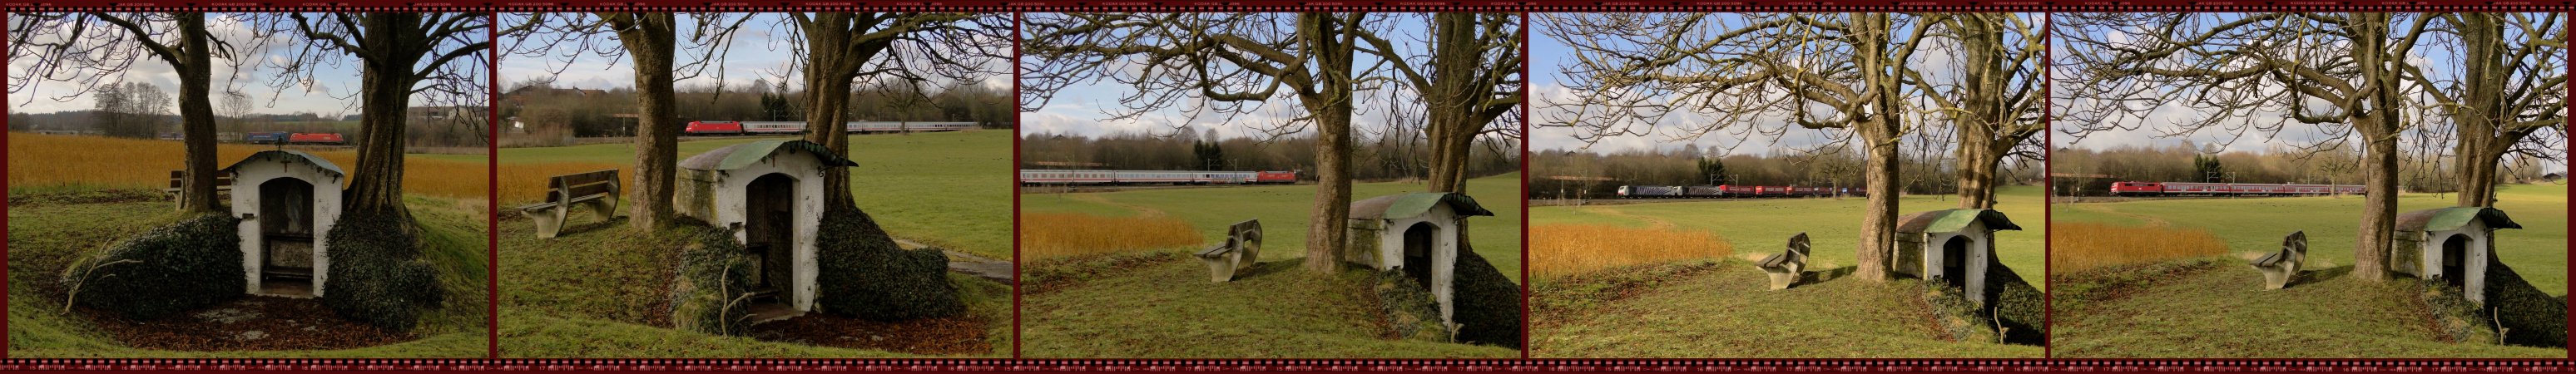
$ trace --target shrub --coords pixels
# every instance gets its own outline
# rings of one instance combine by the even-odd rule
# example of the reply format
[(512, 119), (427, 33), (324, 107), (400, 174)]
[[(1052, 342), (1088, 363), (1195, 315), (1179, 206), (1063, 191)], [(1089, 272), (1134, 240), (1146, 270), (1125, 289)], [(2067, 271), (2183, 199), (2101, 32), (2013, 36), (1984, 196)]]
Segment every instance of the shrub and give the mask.
[(1399, 269), (1378, 272), (1372, 291), (1388, 334), (1399, 339), (1450, 343), (1453, 333), (1440, 323), (1439, 307), (1433, 294), (1426, 292), (1427, 288), (1416, 281)]
[(716, 229), (701, 224), (682, 223), (674, 226), (676, 230), (690, 231), (691, 242), (683, 246), (671, 297), (671, 319), (674, 329), (718, 335), (740, 335), (748, 330), (748, 309), (742, 295), (752, 289), (752, 261), (729, 231)]
[(1482, 257), (1462, 243), (1457, 261), (1453, 268), (1453, 320), (1462, 325), (1458, 335), (1458, 342), (1519, 348), (1522, 344), (1523, 311), (1520, 287)]
[(114, 312), (131, 319), (151, 319), (216, 304), (243, 296), (246, 290), (243, 256), (239, 249), (238, 220), (221, 214), (203, 214), (155, 229), (115, 246), (87, 261), (76, 263), (66, 269), (62, 279), (77, 305)]
[(2491, 262), (2485, 275), (2487, 291), (2486, 302), (2492, 316), (2504, 327), (2510, 329), (2504, 332), (2506, 344), (2566, 348), (2566, 304), (2563, 298), (2550, 296), (2532, 285), (2508, 266), (2498, 262)]
[(1965, 341), (1996, 342), (1997, 333), (2003, 334), (2002, 343), (2033, 345), (2045, 345), (2046, 329), (2042, 323), (2045, 317), (2045, 295), (2029, 284), (2011, 269), (1998, 263), (1991, 264), (1985, 280), (1988, 305), (1980, 306), (1973, 303), (1961, 288), (1949, 287), (1946, 283), (1929, 281), (1923, 282), (1926, 301), (1932, 306), (1938, 319), (1938, 325), (1954, 339)]
[(445, 299), (435, 268), (420, 256), (419, 241), (406, 218), (389, 214), (345, 213), (326, 236), (327, 254), (331, 260), (323, 290), (323, 302), (342, 317), (393, 331), (407, 331), (414, 327), (425, 310), (438, 307)]
[(852, 209), (839, 212), (826, 211), (816, 239), (818, 261), (817, 280), (819, 291), (815, 301), (820, 311), (871, 320), (892, 321), (951, 316), (962, 313), (967, 310), (955, 286), (946, 278), (947, 258), (939, 249), (903, 250), (866, 213)]

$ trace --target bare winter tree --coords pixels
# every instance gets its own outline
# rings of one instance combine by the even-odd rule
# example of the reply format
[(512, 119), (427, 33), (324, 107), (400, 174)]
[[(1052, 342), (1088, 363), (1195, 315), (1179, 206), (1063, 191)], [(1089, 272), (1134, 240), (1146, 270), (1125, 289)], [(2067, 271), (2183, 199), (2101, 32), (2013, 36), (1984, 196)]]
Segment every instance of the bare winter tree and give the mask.
[(408, 113), (414, 99), (447, 106), (479, 105), (487, 99), (486, 81), (492, 44), (488, 36), (491, 18), (484, 13), (286, 13), (253, 15), (253, 24), (265, 33), (291, 36), (296, 41), (285, 46), (286, 58), (272, 64), (280, 71), (271, 85), (279, 90), (313, 85), (317, 74), (354, 58), (363, 77), (358, 94), (362, 132), (355, 143), (358, 155), (342, 210), (344, 216), (385, 215), (408, 218), (409, 212), (403, 201), (403, 178)]
[[(2042, 23), (2025, 15), (2004, 13), (1938, 13), (1925, 15), (1925, 21), (1938, 25), (1935, 35), (1944, 52), (1953, 55), (1957, 71), (1951, 80), (1927, 79), (1921, 71), (1908, 71), (1909, 79), (1926, 86), (1935, 115), (1954, 127), (1957, 194), (1960, 208), (1993, 209), (1999, 167), (2004, 159), (2017, 157), (2025, 160), (2040, 161), (2045, 139), (2033, 137), (2047, 127), (2042, 119), (2041, 56), (2045, 41)], [(1917, 66), (1910, 70), (1941, 67)]]
[(2419, 85), (2436, 88), (2423, 92), (2452, 127), (2455, 138), (2453, 172), (2460, 206), (2494, 206), (2500, 161), (2508, 155), (2555, 160), (2564, 158), (2567, 98), (2567, 36), (2562, 13), (2450, 13), (2425, 16), (2436, 21), (2428, 42), (2457, 58), (2453, 71), (2417, 67), (2400, 73)]
[[(902, 100), (927, 103), (931, 91), (924, 88), (940, 86), (947, 82), (975, 82), (1007, 74), (1007, 65), (998, 64), (1011, 58), (1012, 19), (1005, 13), (789, 13), (781, 21), (789, 36), (804, 42), (791, 50), (797, 58), (789, 70), (803, 72), (806, 108), (850, 108), (852, 87), (861, 81), (910, 88), (906, 90), (885, 90), (904, 93)], [(805, 119), (809, 133), (806, 138), (847, 158), (849, 151), (845, 123), (861, 118), (846, 110), (818, 110), (809, 112)], [(828, 168), (824, 175), (827, 211), (856, 210), (847, 168)]]
[[(676, 213), (672, 203), (676, 185), (677, 137), (684, 128), (678, 116), (675, 82), (703, 76), (712, 69), (716, 80), (722, 81), (724, 57), (731, 47), (732, 37), (752, 18), (747, 15), (718, 13), (504, 13), (502, 36), (512, 43), (504, 47), (509, 55), (546, 59), (550, 77), (571, 68), (585, 57), (605, 58), (611, 63), (632, 56), (640, 119), (638, 123), (630, 227), (644, 231), (668, 226)], [(689, 44), (679, 44), (682, 31), (686, 31)]]
[(2112, 130), (2135, 131), (2150, 125), (2151, 114), (2167, 109), (2193, 113), (2178, 121), (2159, 119), (2156, 131), (2170, 137), (2212, 132), (2234, 135), (2220, 145), (2250, 136), (2277, 138), (2294, 127), (2324, 139), (2296, 147), (2309, 152), (2334, 151), (2355, 137), (2364, 142), (2365, 200), (2355, 255), (2356, 278), (2375, 281), (2387, 279), (2386, 261), (2395, 224), (2399, 135), (2414, 124), (2401, 118), (2412, 107), (2410, 98), (2430, 93), (2429, 87), (2409, 78), (2422, 69), (2415, 58), (2440, 15), (2376, 13), (2266, 13), (2254, 14), (2104, 13), (2100, 14), (2057, 14), (2055, 37), (2065, 40), (2053, 86), (2063, 132), (2077, 142), (2089, 135)]
[[(1925, 96), (1908, 65), (1939, 24), (1912, 15), (1881, 13), (1815, 14), (1596, 13), (1540, 15), (1542, 33), (1570, 47), (1575, 58), (1559, 68), (1570, 95), (1549, 99), (1540, 125), (1573, 127), (1579, 140), (1593, 142), (1607, 137), (1661, 135), (1677, 141), (1724, 135), (1746, 140), (1758, 134), (1777, 139), (1794, 129), (1828, 129), (1832, 138), (1861, 141), (1868, 157), (1863, 172), (1868, 194), (1855, 276), (1877, 282), (1889, 279), (1898, 195), (1899, 142), (1921, 125), (1907, 123), (1910, 98)], [(1830, 142), (1810, 152), (1836, 148)]]
[(1521, 40), (1524, 32), (1517, 14), (1435, 13), (1421, 16), (1431, 28), (1429, 35), (1415, 40), (1428, 46), (1419, 53), (1407, 53), (1395, 43), (1374, 33), (1357, 33), (1366, 43), (1360, 51), (1398, 62), (1390, 65), (1394, 78), (1418, 97), (1424, 111), (1423, 134), (1428, 138), (1431, 160), (1428, 191), (1464, 193), (1470, 156), (1476, 138), (1497, 134), (1517, 140), (1520, 127), (1519, 114), (1523, 87)]
[(1342, 266), (1335, 255), (1344, 244), (1351, 197), (1352, 117), (1360, 110), (1361, 80), (1384, 66), (1385, 61), (1362, 61), (1358, 53), (1375, 33), (1370, 26), (1384, 22), (1365, 13), (1336, 14), (1320, 13), (1088, 13), (1080, 14), (1027, 14), (1024, 24), (1021, 110), (1031, 111), (1046, 105), (1060, 89), (1097, 80), (1132, 86), (1133, 92), (1117, 99), (1119, 107), (1107, 110), (1109, 120), (1132, 120), (1173, 108), (1193, 118), (1208, 116), (1231, 120), (1261, 111), (1269, 103), (1294, 99), (1293, 116), (1259, 126), (1274, 138), (1312, 128), (1318, 132), (1315, 149), (1318, 183), (1303, 268), (1315, 273), (1338, 273)]
[(218, 58), (237, 67), (239, 59), (232, 44), (212, 36), (207, 27), (208, 16), (203, 13), (13, 13), (9, 15), (10, 58), (9, 91), (32, 93), (45, 82), (67, 82), (76, 89), (52, 100), (66, 101), (82, 96), (94, 90), (121, 82), (135, 62), (152, 61), (169, 65), (179, 78), (177, 97), (186, 157), (184, 170), (187, 176), (179, 197), (179, 211), (215, 212), (215, 117), (210, 99), (213, 66)]

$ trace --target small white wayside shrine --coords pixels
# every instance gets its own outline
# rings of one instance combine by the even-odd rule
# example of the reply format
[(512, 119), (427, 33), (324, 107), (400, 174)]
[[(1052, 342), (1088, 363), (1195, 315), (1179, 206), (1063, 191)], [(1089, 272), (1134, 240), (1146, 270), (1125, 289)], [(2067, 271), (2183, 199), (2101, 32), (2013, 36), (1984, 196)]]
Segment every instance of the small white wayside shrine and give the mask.
[(1440, 314), (1444, 322), (1450, 321), (1454, 313), (1453, 292), (1454, 269), (1458, 258), (1458, 238), (1468, 216), (1494, 216), (1466, 195), (1455, 193), (1410, 193), (1373, 198), (1354, 202), (1350, 210), (1348, 240), (1342, 260), (1382, 271), (1401, 269), (1408, 276), (1429, 289), (1440, 309)]
[(236, 189), (231, 195), (231, 211), (242, 219), (238, 224), (248, 292), (252, 294), (294, 297), (316, 297), (324, 295), (330, 260), (327, 244), (322, 240), (332, 228), (342, 206), (344, 172), (325, 159), (301, 151), (271, 150), (256, 153), (222, 170), (234, 177)]
[(2403, 213), (2399, 216), (2388, 262), (2391, 271), (2429, 280), (2440, 280), (2461, 290), (2463, 297), (2474, 303), (2484, 304), (2486, 272), (2492, 260), (2494, 231), (2500, 229), (2521, 229), (2503, 211), (2484, 207), (2451, 207)]
[(823, 177), (825, 168), (855, 166), (853, 162), (831, 153), (821, 145), (803, 140), (770, 140), (735, 145), (712, 150), (681, 161), (675, 196), (678, 214), (703, 220), (716, 227), (730, 229), (754, 261), (752, 282), (755, 312), (763, 305), (784, 304), (799, 313), (812, 311), (817, 285), (816, 236), (823, 208)]
[(1951, 209), (1918, 213), (1898, 218), (1894, 272), (1918, 277), (1929, 282), (1941, 282), (1963, 290), (1972, 302), (1982, 306), (1987, 304), (1986, 274), (1996, 261), (1994, 255), (1993, 230), (2021, 230), (1999, 211), (1981, 209)]

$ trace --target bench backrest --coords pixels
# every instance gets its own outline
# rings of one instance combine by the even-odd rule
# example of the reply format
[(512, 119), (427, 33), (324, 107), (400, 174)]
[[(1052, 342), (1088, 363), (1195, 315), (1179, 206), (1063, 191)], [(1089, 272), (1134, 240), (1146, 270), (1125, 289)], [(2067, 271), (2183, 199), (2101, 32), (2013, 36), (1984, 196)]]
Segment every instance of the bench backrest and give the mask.
[[(169, 173), (169, 184), (168, 188), (183, 188), (187, 178), (184, 170), (171, 170)], [(215, 184), (218, 186), (228, 186), (233, 185), (233, 176), (229, 173), (218, 173)]]
[(1229, 242), (1234, 243), (1259, 243), (1261, 240), (1261, 228), (1257, 218), (1236, 223), (1230, 226), (1228, 232)]
[(1792, 260), (1803, 263), (1810, 253), (1811, 246), (1810, 241), (1806, 233), (1801, 232), (1792, 237), (1788, 242), (1786, 252), (1792, 254), (1793, 258)]
[(2307, 250), (2307, 242), (2303, 231), (2296, 231), (2284, 238), (2283, 252), (2293, 256), (2289, 259), (2303, 262), (2305, 253)]
[(556, 176), (549, 178), (547, 202), (563, 202), (575, 198), (594, 195), (613, 194), (617, 192), (618, 170), (611, 169), (598, 171)]

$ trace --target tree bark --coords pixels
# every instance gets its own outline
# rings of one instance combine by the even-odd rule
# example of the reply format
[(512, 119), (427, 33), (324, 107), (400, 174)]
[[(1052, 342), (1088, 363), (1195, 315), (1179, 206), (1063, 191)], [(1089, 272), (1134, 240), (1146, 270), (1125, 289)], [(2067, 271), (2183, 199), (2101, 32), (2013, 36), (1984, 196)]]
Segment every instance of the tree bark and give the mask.
[(1862, 219), (1863, 233), (1856, 255), (1857, 267), (1853, 274), (1861, 279), (1876, 282), (1892, 279), (1891, 273), (1899, 193), (1896, 181), (1899, 176), (1897, 135), (1879, 126), (1863, 126), (1860, 130), (1868, 146), (1867, 160), (1864, 167), (1866, 189), (1868, 194)]
[(1966, 69), (1960, 90), (1965, 96), (1957, 103), (1964, 107), (1951, 113), (1965, 112), (1952, 120), (1958, 130), (1959, 145), (1955, 159), (1958, 169), (1956, 184), (1960, 209), (1993, 209), (1998, 166), (2005, 153), (2020, 142), (2020, 137), (2006, 135), (2002, 129), (2016, 119), (2008, 109), (2003, 97), (2009, 89), (2006, 77), (2010, 69), (2005, 60), (2001, 25), (1990, 22), (1980, 14), (1962, 14), (1955, 17), (1967, 17), (1953, 23), (1962, 45), (1963, 58), (1960, 62)]
[(1308, 271), (1320, 274), (1337, 274), (1342, 268), (1338, 252), (1347, 244), (1350, 205), (1352, 201), (1351, 160), (1352, 152), (1350, 123), (1354, 108), (1353, 47), (1343, 37), (1343, 28), (1359, 25), (1340, 25), (1336, 15), (1325, 13), (1300, 14), (1298, 31), (1307, 47), (1315, 53), (1319, 70), (1315, 92), (1299, 94), (1301, 103), (1314, 113), (1315, 125), (1319, 133), (1316, 143), (1316, 158), (1318, 183), (1312, 211), (1307, 252), (1302, 266)]
[(2391, 247), (2397, 206), (2398, 134), (2403, 128), (2393, 110), (2401, 107), (2397, 72), (2389, 70), (2389, 15), (2385, 13), (2351, 13), (2356, 74), (2367, 87), (2375, 87), (2366, 91), (2367, 108), (2345, 108), (2361, 114), (2354, 116), (2356, 130), (2368, 143), (2363, 165), (2366, 171), (2364, 209), (2354, 257), (2355, 262), (2354, 277), (2367, 281), (2384, 281), (2390, 277), (2386, 264)]
[(2504, 29), (2498, 14), (2482, 13), (2463, 13), (2456, 16), (2463, 23), (2456, 26), (2466, 54), (2460, 61), (2464, 68), (2465, 92), (2458, 105), (2449, 108), (2456, 129), (2455, 167), (2459, 206), (2493, 207), (2498, 163), (2503, 155), (2530, 132), (2513, 130), (2509, 121), (2515, 112), (2507, 108), (2502, 90), (2510, 83), (2511, 67), (2505, 66)]
[(377, 13), (367, 15), (359, 21), (364, 30), (365, 45), (381, 47), (364, 52), (372, 54), (363, 65), (361, 116), (363, 132), (358, 136), (356, 169), (350, 171), (350, 187), (343, 206), (343, 215), (370, 215), (385, 214), (400, 218), (409, 218), (403, 199), (404, 138), (406, 114), (415, 78), (412, 69), (427, 53), (403, 46), (430, 43), (424, 40), (404, 40), (421, 37), (419, 13)]
[(1425, 132), (1429, 139), (1432, 162), (1428, 183), (1430, 192), (1465, 193), (1464, 185), (1475, 136), (1491, 118), (1482, 115), (1482, 103), (1491, 90), (1478, 85), (1482, 40), (1478, 34), (1477, 13), (1441, 13), (1433, 16), (1433, 54), (1429, 65), (1430, 85), (1421, 92), (1426, 105), (1428, 125)]
[(215, 184), (218, 172), (213, 113), (209, 95), (210, 91), (211, 63), (208, 52), (211, 41), (203, 13), (181, 13), (177, 18), (181, 39), (179, 44), (180, 56), (173, 56), (179, 78), (178, 105), (181, 117), (185, 151), (184, 179), (178, 211), (216, 213), (218, 204)]
[(618, 31), (618, 38), (634, 61), (639, 117), (635, 138), (637, 153), (633, 188), (634, 196), (629, 226), (634, 229), (649, 230), (668, 226), (675, 215), (673, 205), (677, 155), (676, 143), (681, 127), (677, 117), (672, 65), (675, 53), (674, 15), (669, 13), (635, 13), (631, 14), (603, 14), (604, 17), (629, 17), (630, 23)]
[(1904, 61), (1890, 61), (1888, 49), (1892, 47), (1892, 19), (1885, 13), (1858, 13), (1853, 15), (1852, 26), (1857, 37), (1870, 42), (1859, 43), (1855, 56), (1862, 71), (1874, 72), (1865, 76), (1865, 91), (1869, 96), (1860, 97), (1854, 105), (1844, 108), (1844, 115), (1854, 118), (1853, 129), (1868, 145), (1865, 178), (1869, 194), (1863, 219), (1863, 237), (1857, 250), (1855, 275), (1864, 280), (1882, 282), (1892, 278), (1891, 272), (1899, 196), (1896, 180), (1900, 177), (1898, 144), (1904, 128), (1895, 108), (1901, 108), (1897, 93), (1899, 83), (1894, 78), (1879, 74)]

